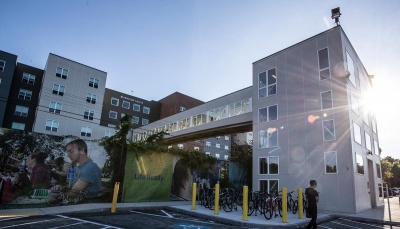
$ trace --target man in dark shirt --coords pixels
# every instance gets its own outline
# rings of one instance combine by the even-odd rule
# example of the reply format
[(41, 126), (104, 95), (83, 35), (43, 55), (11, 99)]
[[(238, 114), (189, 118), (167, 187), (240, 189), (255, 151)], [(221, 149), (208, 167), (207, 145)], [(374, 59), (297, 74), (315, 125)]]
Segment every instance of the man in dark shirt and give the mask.
[(312, 228), (316, 229), (317, 227), (316, 223), (317, 217), (317, 203), (319, 200), (319, 195), (317, 191), (314, 189), (317, 187), (317, 183), (315, 180), (311, 180), (310, 183), (310, 187), (308, 188), (306, 188), (305, 192), (307, 199), (308, 203), (308, 207), (307, 212), (311, 217), (312, 218), (307, 227), (306, 226), (307, 229)]

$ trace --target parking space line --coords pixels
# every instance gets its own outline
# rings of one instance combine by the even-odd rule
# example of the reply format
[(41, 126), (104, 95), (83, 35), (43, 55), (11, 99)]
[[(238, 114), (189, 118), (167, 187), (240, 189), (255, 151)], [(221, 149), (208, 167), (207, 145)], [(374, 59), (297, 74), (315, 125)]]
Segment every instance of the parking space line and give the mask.
[(214, 222), (207, 222), (201, 221), (190, 219), (177, 218), (175, 217), (171, 218), (166, 216), (154, 214), (141, 212), (139, 211), (130, 210), (129, 212), (140, 214), (152, 216), (155, 216), (164, 218), (168, 218), (177, 220), (181, 220), (193, 222), (199, 223), (200, 221), (200, 223), (211, 224), (217, 224)]
[(333, 221), (330, 222), (332, 223), (344, 226), (354, 228), (361, 229), (363, 228), (357, 227), (356, 227), (344, 224)]
[(81, 222), (97, 225), (107, 227), (107, 228), (122, 229), (122, 228), (112, 226), (104, 224), (93, 222), (85, 220), (84, 220), (77, 218), (69, 217), (61, 215), (55, 215), (62, 218), (75, 220)]
[(28, 225), (36, 224), (44, 222), (54, 221), (55, 220), (59, 220), (57, 219), (52, 219), (48, 220), (38, 221), (26, 223), (14, 225), (12, 225), (4, 227), (0, 227), (0, 228), (4, 229), (2, 228), (10, 228), (19, 226)]
[(0, 222), (5, 221), (16, 219), (25, 218), (30, 216), (15, 216), (17, 217), (12, 217), (8, 218), (0, 219)]
[(77, 222), (79, 223), (70, 224), (56, 227), (50, 228), (48, 229), (54, 229), (59, 228), (68, 227), (81, 224), (85, 223), (83, 222)]
[(360, 222), (347, 219), (343, 218), (338, 218), (345, 221), (353, 222), (359, 224), (367, 225), (373, 227), (381, 228), (381, 226), (378, 226), (373, 224), (369, 224)]
[(167, 217), (171, 218), (175, 218), (170, 214), (168, 213), (163, 210), (160, 211), (163, 212), (166, 216), (167, 214)]
[(326, 228), (328, 229), (332, 229), (334, 228), (326, 227), (328, 226), (318, 225), (318, 227)]

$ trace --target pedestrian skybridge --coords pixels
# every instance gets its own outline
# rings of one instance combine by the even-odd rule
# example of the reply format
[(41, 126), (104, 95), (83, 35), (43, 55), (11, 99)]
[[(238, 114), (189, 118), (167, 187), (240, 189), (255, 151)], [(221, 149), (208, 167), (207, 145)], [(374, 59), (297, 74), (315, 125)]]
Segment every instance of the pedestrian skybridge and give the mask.
[(252, 131), (252, 99), (253, 93), (252, 86), (238, 91), (210, 101), (204, 104), (157, 121), (133, 130), (132, 140), (137, 141), (144, 140), (150, 135), (164, 131), (170, 134), (165, 136), (166, 144), (173, 144), (208, 138), (212, 137)]

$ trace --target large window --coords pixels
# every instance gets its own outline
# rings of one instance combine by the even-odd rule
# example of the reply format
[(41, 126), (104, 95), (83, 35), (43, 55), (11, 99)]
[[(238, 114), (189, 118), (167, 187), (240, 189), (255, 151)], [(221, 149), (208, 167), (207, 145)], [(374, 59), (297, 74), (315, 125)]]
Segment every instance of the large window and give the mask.
[(319, 71), (320, 75), (320, 80), (330, 79), (329, 59), (329, 55), (328, 48), (325, 48), (318, 51)]
[(53, 94), (57, 94), (58, 95), (63, 96), (65, 91), (65, 87), (57, 84), (53, 84)]
[(147, 125), (149, 122), (149, 120), (144, 118), (142, 118), (142, 125)]
[(377, 131), (376, 121), (374, 117), (372, 119), (372, 128), (374, 133), (378, 132)]
[(64, 68), (57, 67), (56, 72), (56, 76), (58, 77), (62, 77), (60, 78), (66, 79), (68, 75), (68, 70), (66, 69), (62, 69)]
[(333, 151), (334, 152), (325, 152), (324, 157), (325, 155), (325, 173), (337, 173), (337, 153)]
[(0, 72), (3, 72), (4, 71), (6, 62), (2, 60), (0, 60)]
[(277, 93), (277, 79), (276, 68), (271, 68), (273, 69), (270, 69), (266, 72), (259, 73), (259, 98), (264, 98), (269, 96), (274, 95)]
[(25, 128), (25, 124), (23, 123), (12, 122), (12, 124), (11, 128), (13, 129), (20, 130), (24, 130)]
[(347, 71), (348, 71), (350, 75), (349, 76), (349, 80), (353, 85), (355, 88), (356, 86), (355, 69), (353, 60), (347, 51), (346, 50), (347, 57), (346, 55), (347, 59)]
[(117, 119), (117, 112), (113, 111), (110, 111), (109, 114), (109, 118), (116, 119)]
[(45, 129), (48, 131), (57, 132), (57, 131), (59, 127), (59, 122), (54, 120), (46, 120), (46, 125)]
[(49, 112), (52, 113), (60, 114), (60, 113), (62, 109), (62, 104), (55, 102), (50, 102), (49, 107)]
[(276, 156), (269, 156), (271, 157), (259, 158), (259, 173), (262, 174), (278, 174), (279, 172), (279, 158)]
[(367, 110), (367, 108), (366, 110), (364, 106), (363, 113), (363, 118), (364, 122), (368, 127), (369, 125), (369, 114)]
[(118, 106), (119, 104), (119, 99), (115, 98), (111, 98), (111, 105)]
[(278, 145), (278, 130), (275, 128), (268, 128), (268, 130), (266, 131), (260, 131), (259, 134), (259, 148), (266, 148), (277, 147)]
[(115, 131), (113, 130), (105, 130), (105, 137), (110, 137), (114, 135), (115, 133)]
[(264, 122), (268, 122), (277, 120), (278, 118), (278, 116), (277, 111), (278, 113), (277, 105), (273, 105), (273, 106), (266, 107), (259, 109), (259, 121), (260, 123)]
[(81, 127), (81, 136), (90, 137), (91, 137), (92, 131), (93, 130), (89, 127)]
[(376, 167), (377, 177), (380, 178), (381, 178), (381, 169), (380, 164), (376, 163)]
[(23, 117), (27, 117), (28, 115), (29, 108), (28, 107), (16, 105), (16, 106), (15, 110), (14, 115)]
[(132, 122), (135, 124), (139, 124), (139, 117), (133, 116), (132, 118)]
[(145, 106), (143, 108), (143, 113), (148, 114), (150, 114), (150, 108)]
[(371, 138), (369, 134), (365, 133), (365, 147), (370, 151), (372, 151), (371, 140)]
[(128, 101), (123, 101), (122, 106), (123, 108), (128, 109), (130, 108), (130, 102)]
[(22, 82), (27, 83), (33, 85), (34, 85), (35, 79), (35, 77), (37, 76), (33, 75), (27, 73), (23, 73), (22, 80)]
[(362, 144), (361, 139), (361, 130), (360, 126), (359, 126), (355, 123), (353, 123), (354, 140), (356, 142), (360, 144), (360, 145)]
[(30, 101), (32, 97), (32, 91), (27, 90), (23, 89), (20, 89), (18, 96), (19, 99), (22, 99)]
[(269, 180), (260, 180), (260, 192), (274, 193), (274, 192), (278, 191), (279, 187), (279, 180), (271, 179)]
[(374, 140), (373, 143), (374, 141), (374, 151), (375, 155), (379, 155), (380, 153), (379, 154), (379, 149), (378, 142)]
[(93, 120), (94, 116), (94, 112), (93, 110), (85, 109), (84, 110), (84, 119)]
[(324, 141), (330, 141), (335, 140), (335, 131), (334, 120), (327, 120), (323, 121), (323, 133)]
[(89, 80), (89, 86), (94, 88), (98, 88), (99, 80), (95, 78), (90, 77)]
[(86, 101), (89, 103), (95, 104), (96, 102), (96, 100), (97, 96), (93, 94), (89, 93), (87, 93), (87, 96)]
[(138, 104), (133, 104), (133, 110), (139, 112), (140, 110), (140, 105)]
[(357, 169), (357, 173), (360, 174), (364, 174), (364, 165), (363, 156), (357, 153), (356, 152), (356, 157)]
[(206, 146), (207, 148), (211, 148), (211, 142), (206, 141)]
[(322, 92), (321, 95), (321, 105), (322, 109), (328, 109), (333, 107), (332, 96), (332, 91), (325, 91), (327, 92)]
[(359, 107), (358, 102), (354, 95), (352, 93), (351, 96), (351, 106), (353, 111), (357, 114), (359, 114)]

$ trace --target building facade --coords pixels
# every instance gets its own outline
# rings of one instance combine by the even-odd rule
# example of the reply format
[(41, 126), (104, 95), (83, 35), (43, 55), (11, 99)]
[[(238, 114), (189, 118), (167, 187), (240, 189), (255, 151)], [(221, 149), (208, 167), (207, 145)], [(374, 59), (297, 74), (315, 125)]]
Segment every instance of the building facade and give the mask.
[(17, 61), (17, 56), (0, 50), (0, 124), (3, 125), (3, 122), (8, 100), (15, 69)]
[(257, 190), (271, 191), (286, 187), (290, 190), (295, 190), (299, 187), (308, 187), (308, 180), (317, 179), (320, 195), (319, 208), (331, 211), (355, 213), (383, 204), (383, 198), (378, 196), (382, 186), (379, 145), (375, 116), (362, 106), (361, 101), (364, 94), (372, 87), (370, 77), (361, 62), (341, 27), (336, 27), (253, 63), (253, 131), (254, 135), (253, 154), (253, 187)]

